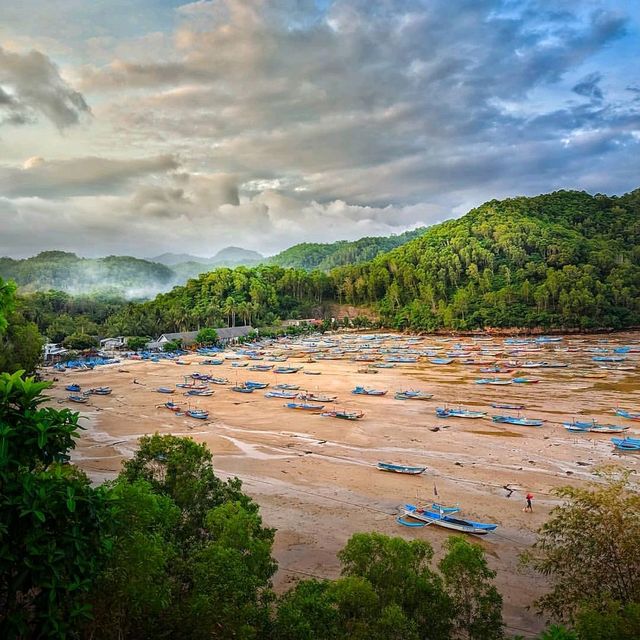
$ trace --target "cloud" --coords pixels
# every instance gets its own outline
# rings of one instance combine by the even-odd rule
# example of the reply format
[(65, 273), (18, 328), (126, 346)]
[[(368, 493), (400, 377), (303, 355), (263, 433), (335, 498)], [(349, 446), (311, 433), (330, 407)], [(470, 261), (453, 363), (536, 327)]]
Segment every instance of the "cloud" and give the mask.
[(105, 194), (124, 187), (132, 180), (152, 174), (163, 174), (178, 168), (178, 163), (172, 156), (165, 156), (137, 159), (111, 159), (96, 157), (88, 157), (65, 160), (55, 160), (47, 161), (39, 157), (28, 158), (22, 167), (0, 166), (0, 192), (9, 197), (42, 197), (57, 198), (94, 193)]
[(24, 54), (11, 52), (0, 47), (0, 123), (5, 122), (12, 124), (27, 124), (39, 115), (45, 117), (61, 130), (78, 123), (82, 115), (89, 114), (90, 109), (83, 96), (68, 85), (62, 78), (57, 67), (47, 56), (37, 50)]
[(580, 80), (572, 89), (577, 94), (591, 99), (595, 101), (601, 101), (605, 98), (603, 92), (599, 85), (602, 79), (602, 74), (595, 72), (590, 74), (589, 74)]

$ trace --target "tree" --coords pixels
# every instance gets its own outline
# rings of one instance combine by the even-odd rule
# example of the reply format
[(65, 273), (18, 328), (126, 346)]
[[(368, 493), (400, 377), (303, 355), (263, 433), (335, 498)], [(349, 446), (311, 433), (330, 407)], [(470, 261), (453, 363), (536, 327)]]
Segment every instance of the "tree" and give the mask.
[(488, 567), (483, 549), (480, 545), (471, 543), (461, 536), (450, 536), (445, 545), (447, 552), (438, 565), (444, 579), (445, 586), (454, 604), (457, 637), (473, 640), (497, 640), (503, 637), (502, 598), (492, 581), (496, 574)]
[(149, 337), (133, 336), (127, 339), (127, 347), (134, 351), (139, 351), (144, 349), (149, 341)]
[(91, 613), (85, 598), (98, 569), (103, 549), (101, 526), (106, 512), (104, 491), (92, 488), (88, 478), (79, 469), (65, 464), (78, 436), (78, 413), (39, 407), (45, 400), (43, 393), (50, 383), (36, 383), (33, 378), (24, 378), (20, 372), (0, 375), (0, 636), (4, 638), (31, 637), (64, 637)]
[(218, 340), (218, 334), (216, 330), (212, 328), (202, 328), (198, 333), (196, 337), (196, 342), (202, 345), (209, 346), (217, 344)]
[(182, 348), (182, 341), (180, 340), (167, 341), (163, 346), (163, 351), (170, 353), (178, 351)]
[(552, 586), (551, 591), (535, 602), (539, 609), (548, 611), (558, 619), (571, 621), (581, 606), (588, 605), (597, 610), (601, 604), (616, 600), (621, 606), (640, 602), (640, 536), (640, 495), (633, 491), (630, 482), (630, 471), (614, 467), (599, 471), (602, 483), (593, 482), (588, 488), (562, 487), (554, 492), (566, 501), (553, 510), (550, 519), (538, 530), (538, 538), (532, 549), (521, 557), (524, 564), (547, 576)]
[(97, 347), (98, 346), (98, 342), (96, 338), (87, 334), (79, 333), (74, 333), (64, 338), (63, 345), (68, 348), (75, 350), (85, 350)]
[(35, 371), (42, 358), (43, 339), (38, 330), (37, 326), (32, 322), (26, 322), (22, 316), (14, 312), (9, 318), (10, 322), (5, 334), (0, 337), (0, 371), (5, 371), (11, 373), (21, 370), (31, 373)]
[(8, 317), (15, 307), (15, 296), (16, 284), (10, 281), (8, 282), (3, 281), (0, 277), (0, 336), (3, 334), (7, 327), (8, 323)]

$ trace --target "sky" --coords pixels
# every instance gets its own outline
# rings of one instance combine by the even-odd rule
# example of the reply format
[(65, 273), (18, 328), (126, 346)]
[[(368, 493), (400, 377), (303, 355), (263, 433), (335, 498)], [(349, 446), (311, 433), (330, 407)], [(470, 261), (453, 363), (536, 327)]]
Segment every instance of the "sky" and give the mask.
[(23, 257), (56, 248), (89, 257), (116, 254), (150, 257), (167, 251), (207, 256), (230, 244), (270, 254), (299, 242), (322, 242), (396, 233), (458, 216), (487, 200), (567, 189), (620, 195), (640, 186), (640, 3), (636, 0), (233, 0), (19, 0), (0, 0), (0, 255)]

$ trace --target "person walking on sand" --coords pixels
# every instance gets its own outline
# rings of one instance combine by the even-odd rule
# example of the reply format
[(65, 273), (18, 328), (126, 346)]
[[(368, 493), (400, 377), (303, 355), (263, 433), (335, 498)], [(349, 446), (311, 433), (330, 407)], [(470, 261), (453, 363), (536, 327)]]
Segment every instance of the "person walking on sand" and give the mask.
[(529, 491), (525, 497), (526, 501), (526, 505), (523, 511), (526, 512), (532, 513), (532, 504), (533, 496)]

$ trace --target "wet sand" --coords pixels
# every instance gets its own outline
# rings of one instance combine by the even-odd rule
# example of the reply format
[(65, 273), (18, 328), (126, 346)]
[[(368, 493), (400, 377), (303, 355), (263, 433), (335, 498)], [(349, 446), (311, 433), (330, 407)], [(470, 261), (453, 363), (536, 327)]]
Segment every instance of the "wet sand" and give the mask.
[[(394, 522), (400, 506), (406, 502), (460, 504), (464, 517), (501, 525), (496, 532), (475, 540), (485, 547), (505, 600), (504, 615), (511, 634), (538, 631), (544, 622), (526, 607), (545, 590), (544, 579), (517, 571), (517, 555), (534, 541), (534, 533), (558, 502), (551, 494), (553, 487), (592, 480), (595, 466), (613, 462), (638, 470), (640, 455), (615, 453), (606, 434), (569, 434), (560, 423), (581, 416), (630, 427), (629, 436), (640, 433), (640, 425), (613, 415), (611, 407), (640, 408), (638, 371), (600, 370), (584, 348), (638, 344), (638, 334), (616, 334), (607, 338), (574, 336), (517, 359), (567, 362), (568, 368), (522, 370), (524, 375), (540, 379), (539, 384), (496, 386), (474, 384), (475, 379), (495, 375), (479, 373), (479, 366), (433, 365), (426, 360), (379, 370), (376, 376), (357, 372), (366, 364), (348, 359), (308, 361), (311, 355), (299, 353), (285, 364), (305, 367), (298, 374), (284, 375), (233, 368), (230, 360), (216, 367), (199, 364), (206, 356), (192, 354), (181, 358), (190, 364), (182, 367), (170, 361), (126, 361), (84, 372), (55, 373), (59, 380), (50, 393), (53, 406), (69, 406), (81, 412), (85, 430), (72, 459), (97, 482), (114, 477), (124, 459), (134, 454), (138, 437), (152, 433), (186, 435), (209, 445), (220, 477), (241, 477), (245, 490), (259, 502), (265, 524), (277, 529), (274, 553), (280, 568), (274, 583), (279, 591), (304, 576), (335, 577), (340, 574), (336, 553), (354, 532), (371, 531), (431, 541), (438, 554), (449, 531), (433, 526), (409, 530)], [(334, 407), (364, 411), (364, 419), (352, 422), (284, 408), (287, 400), (265, 398), (262, 390), (240, 395), (226, 386), (209, 385), (215, 392), (212, 397), (186, 398), (180, 389), (170, 396), (155, 392), (158, 386), (173, 386), (195, 371), (240, 382), (247, 380), (298, 384), (309, 391), (339, 396)], [(518, 413), (489, 407), (491, 401), (525, 404), (524, 417), (545, 419), (543, 428), (493, 424), (490, 415)], [(74, 381), (86, 388), (105, 385), (114, 389), (110, 396), (91, 396), (87, 405), (73, 405), (63, 387)], [(433, 409), (446, 404), (487, 412), (488, 419), (438, 419)], [(374, 467), (377, 461), (427, 466), (427, 472), (419, 477), (380, 472)], [(210, 411), (206, 421), (176, 415), (161, 406), (167, 399)], [(430, 401), (395, 401), (393, 392), (408, 387), (434, 394)], [(390, 390), (384, 397), (351, 395), (354, 385)], [(444, 347), (437, 337), (411, 340), (411, 348)], [(530, 490), (534, 495), (534, 513), (523, 513), (524, 496)], [(640, 354), (633, 353), (624, 364), (637, 364)], [(389, 342), (390, 346), (406, 344), (406, 338)], [(304, 375), (303, 370), (320, 371), (321, 376)], [(267, 357), (282, 350), (277, 345), (268, 351)], [(515, 358), (498, 354), (498, 362)], [(457, 341), (472, 345), (469, 337)]]

